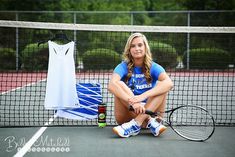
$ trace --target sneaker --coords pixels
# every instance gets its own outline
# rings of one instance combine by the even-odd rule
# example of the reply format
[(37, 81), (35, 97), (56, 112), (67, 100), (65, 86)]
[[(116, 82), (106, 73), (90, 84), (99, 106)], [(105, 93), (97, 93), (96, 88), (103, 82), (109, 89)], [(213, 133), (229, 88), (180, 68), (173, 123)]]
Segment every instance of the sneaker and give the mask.
[(151, 132), (154, 136), (158, 136), (162, 133), (168, 128), (166, 127), (162, 124), (158, 122), (157, 122), (155, 118), (151, 118), (148, 123), (147, 126), (147, 128), (149, 128)]
[(138, 125), (134, 119), (131, 120), (131, 121), (115, 127), (113, 128), (113, 132), (121, 137), (126, 137), (133, 136), (137, 135), (140, 131), (141, 127)]

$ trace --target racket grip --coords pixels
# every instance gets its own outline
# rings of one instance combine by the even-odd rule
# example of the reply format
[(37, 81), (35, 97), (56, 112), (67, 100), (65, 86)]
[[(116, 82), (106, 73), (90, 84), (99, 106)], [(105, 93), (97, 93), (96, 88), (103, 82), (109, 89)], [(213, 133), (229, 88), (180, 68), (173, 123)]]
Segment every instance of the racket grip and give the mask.
[(145, 114), (151, 115), (149, 116), (154, 116), (155, 114), (155, 113), (149, 110), (147, 110), (146, 109)]

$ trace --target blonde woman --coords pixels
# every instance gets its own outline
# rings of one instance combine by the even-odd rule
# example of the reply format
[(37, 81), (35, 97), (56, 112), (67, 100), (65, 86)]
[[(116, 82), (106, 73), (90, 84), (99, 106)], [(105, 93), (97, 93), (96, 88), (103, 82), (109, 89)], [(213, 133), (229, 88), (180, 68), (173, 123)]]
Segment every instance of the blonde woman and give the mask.
[[(160, 121), (150, 117), (149, 115), (145, 114), (145, 110), (157, 111), (164, 112), (166, 103), (167, 94), (173, 86), (173, 82), (169, 77), (162, 66), (152, 61), (152, 57), (148, 43), (147, 39), (143, 34), (139, 33), (131, 34), (127, 41), (123, 55), (123, 61), (115, 68), (111, 79), (108, 86), (108, 90), (114, 95), (115, 111), (115, 116), (118, 126), (113, 128), (113, 132), (121, 137), (128, 137), (136, 135), (140, 132), (141, 128), (144, 127), (149, 128), (151, 132), (154, 136), (159, 136), (166, 128)], [(129, 111), (130, 104), (133, 108), (134, 112)]]

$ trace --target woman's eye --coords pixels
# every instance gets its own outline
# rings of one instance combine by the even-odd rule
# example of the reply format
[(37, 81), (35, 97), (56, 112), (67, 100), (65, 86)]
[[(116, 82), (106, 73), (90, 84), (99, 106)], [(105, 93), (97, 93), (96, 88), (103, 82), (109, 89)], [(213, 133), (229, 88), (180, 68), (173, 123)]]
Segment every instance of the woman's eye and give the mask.
[(142, 47), (144, 45), (141, 43), (137, 45), (139, 46), (137, 47)]

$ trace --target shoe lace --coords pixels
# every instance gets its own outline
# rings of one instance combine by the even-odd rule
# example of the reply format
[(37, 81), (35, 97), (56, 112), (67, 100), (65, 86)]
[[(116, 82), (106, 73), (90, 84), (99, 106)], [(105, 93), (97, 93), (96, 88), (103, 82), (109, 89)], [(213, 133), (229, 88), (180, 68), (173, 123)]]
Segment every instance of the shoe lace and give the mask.
[(161, 124), (155, 120), (154, 119), (151, 123), (151, 126), (155, 128), (159, 127)]
[(130, 129), (132, 126), (133, 125), (129, 122), (127, 123), (122, 124), (122, 128), (125, 129)]

